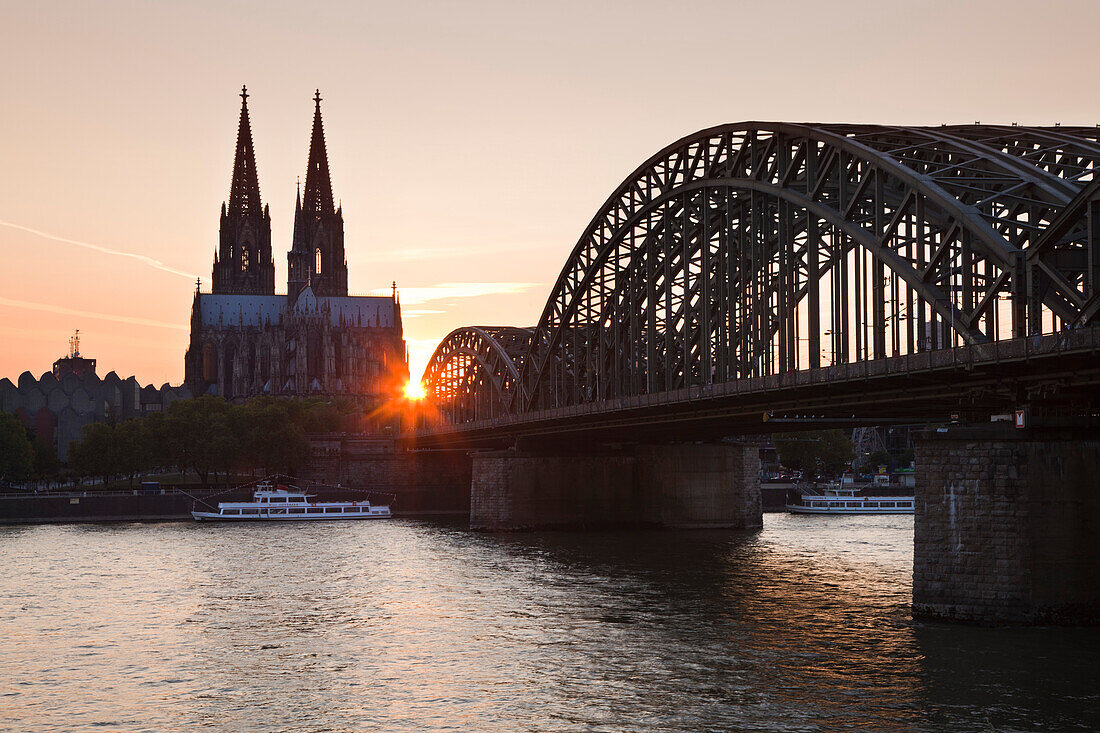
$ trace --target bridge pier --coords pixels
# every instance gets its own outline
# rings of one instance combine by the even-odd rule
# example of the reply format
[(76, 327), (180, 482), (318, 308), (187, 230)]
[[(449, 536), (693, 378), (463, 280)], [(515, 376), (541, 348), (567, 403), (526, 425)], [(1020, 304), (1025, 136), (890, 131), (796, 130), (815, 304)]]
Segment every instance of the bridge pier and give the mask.
[(1100, 441), (1095, 432), (1034, 428), (1021, 431), (1002, 424), (982, 427), (951, 427), (924, 434), (916, 443), (917, 466), (915, 512), (913, 596), (913, 615), (921, 618), (979, 623), (1092, 624), (1100, 622), (1100, 467)]
[(510, 450), (474, 454), (472, 464), (471, 529), (499, 531), (553, 528), (644, 526), (755, 529), (762, 525), (759, 477), (759, 449), (755, 443), (644, 445), (607, 453), (549, 454)]

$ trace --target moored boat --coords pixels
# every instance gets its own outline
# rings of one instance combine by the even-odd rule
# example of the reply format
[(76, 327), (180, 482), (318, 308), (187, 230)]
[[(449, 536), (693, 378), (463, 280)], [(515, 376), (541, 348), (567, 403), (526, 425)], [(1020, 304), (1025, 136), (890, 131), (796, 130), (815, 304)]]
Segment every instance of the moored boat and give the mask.
[(200, 511), (197, 505), (191, 513), (195, 520), (202, 521), (290, 521), (313, 520), (377, 519), (390, 518), (392, 514), (389, 506), (375, 505), (368, 501), (346, 502), (316, 502), (310, 500), (316, 497), (291, 486), (273, 486), (266, 481), (255, 486), (252, 502), (219, 502), (217, 508), (210, 507)]
[(827, 487), (820, 493), (802, 492), (799, 503), (786, 502), (785, 508), (789, 512), (799, 514), (914, 514), (914, 496), (858, 496), (856, 488)]

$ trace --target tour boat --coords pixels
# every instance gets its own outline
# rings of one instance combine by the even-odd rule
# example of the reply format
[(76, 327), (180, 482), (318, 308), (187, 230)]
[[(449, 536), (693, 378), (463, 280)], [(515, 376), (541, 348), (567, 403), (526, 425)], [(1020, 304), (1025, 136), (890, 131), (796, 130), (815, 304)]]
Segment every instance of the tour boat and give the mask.
[(288, 521), (311, 520), (366, 519), (384, 519), (392, 516), (389, 506), (375, 506), (368, 501), (350, 502), (318, 502), (310, 501), (315, 495), (305, 493), (293, 487), (275, 486), (265, 482), (257, 485), (251, 502), (219, 502), (216, 511), (192, 511), (192, 516), (199, 521)]
[(786, 510), (791, 513), (806, 514), (914, 514), (914, 496), (856, 496), (856, 488), (827, 487), (820, 493), (803, 493), (799, 504), (786, 503)]

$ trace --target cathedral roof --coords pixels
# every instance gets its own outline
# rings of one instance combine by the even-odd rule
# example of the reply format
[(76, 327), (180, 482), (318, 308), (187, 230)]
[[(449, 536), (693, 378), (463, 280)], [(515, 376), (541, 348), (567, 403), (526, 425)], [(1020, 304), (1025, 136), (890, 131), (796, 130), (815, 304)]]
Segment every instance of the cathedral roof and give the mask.
[(242, 87), (242, 101), (233, 174), (229, 199), (228, 215), (261, 215), (261, 203), (256, 164), (247, 105), (247, 89)]
[(343, 323), (365, 327), (392, 328), (395, 324), (395, 307), (393, 299), (387, 296), (363, 296), (319, 297), (314, 295), (311, 289), (306, 288), (291, 305), (285, 295), (199, 294), (202, 326), (257, 326), (267, 323), (277, 325), (289, 316), (317, 316), (326, 315), (334, 327)]

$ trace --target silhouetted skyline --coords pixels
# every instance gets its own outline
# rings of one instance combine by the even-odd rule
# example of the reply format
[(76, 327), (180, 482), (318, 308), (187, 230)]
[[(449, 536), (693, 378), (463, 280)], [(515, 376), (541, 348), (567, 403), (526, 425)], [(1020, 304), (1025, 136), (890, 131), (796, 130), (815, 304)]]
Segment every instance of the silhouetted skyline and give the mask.
[[(6, 164), (0, 208), (0, 241), (6, 261), (0, 277), (0, 377), (47, 371), (76, 327), (103, 372), (135, 373), (144, 383), (181, 382), (195, 276), (207, 278), (218, 235), (218, 208), (228, 196), (242, 85), (247, 83), (259, 179), (271, 208), (274, 252), (289, 250), (297, 178), (304, 180), (315, 89), (322, 90), (332, 183), (344, 206), (349, 292), (388, 294), (393, 279), (399, 284), (415, 378), (437, 341), (458, 324), (537, 321), (551, 284), (590, 218), (619, 182), (660, 147), (706, 126), (750, 118), (924, 124), (972, 122), (1099, 123), (1094, 44), (1067, 41), (1065, 30), (1100, 24), (1100, 6), (1090, 0), (1063, 0), (1035, 15), (1024, 2), (788, 3), (781, 5), (706, 3), (685, 10), (664, 3), (523, 5), (494, 3), (329, 4), (320, 9), (293, 4), (61, 4), (10, 7), (1, 34), (9, 73), (0, 149)], [(286, 279), (286, 262), (276, 257), (276, 281)]]

